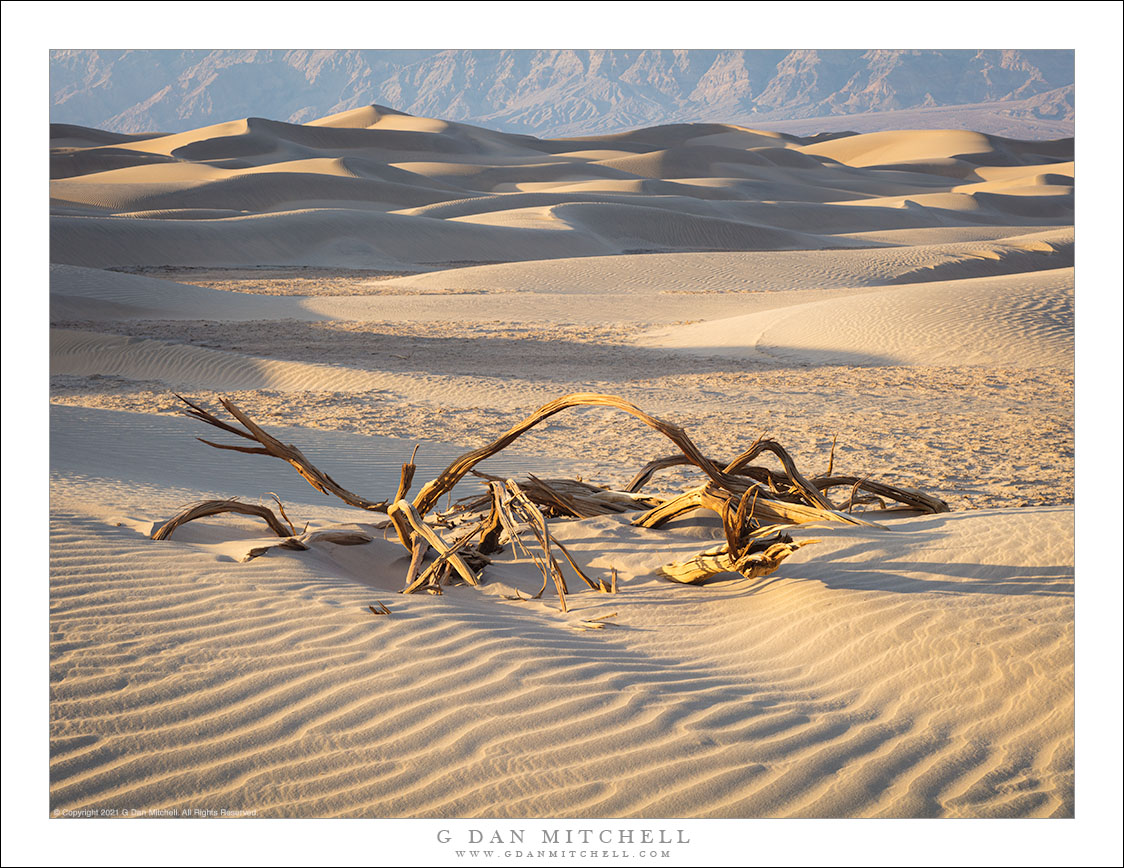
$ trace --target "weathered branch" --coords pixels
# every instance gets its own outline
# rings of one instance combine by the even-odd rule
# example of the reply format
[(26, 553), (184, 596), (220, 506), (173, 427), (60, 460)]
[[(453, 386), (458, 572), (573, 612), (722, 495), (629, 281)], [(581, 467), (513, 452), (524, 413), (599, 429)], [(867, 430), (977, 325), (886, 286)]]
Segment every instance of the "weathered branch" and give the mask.
[[(665, 457), (652, 460), (642, 467), (630, 482), (625, 486), (624, 491), (632, 493), (638, 492), (643, 486), (647, 484), (657, 471), (676, 466), (689, 465), (693, 463), (684, 455), (680, 454)], [(716, 468), (722, 466), (710, 459), (711, 464)]]
[(287, 528), (269, 508), (262, 505), (245, 503), (234, 500), (219, 500), (205, 501), (189, 506), (155, 530), (151, 535), (152, 540), (168, 540), (174, 531), (184, 524), (198, 519), (215, 515), (231, 513), (242, 514), (262, 518), (278, 537), (277, 541), (253, 547), (242, 558), (243, 562), (254, 559), (272, 548), (283, 548), (295, 550), (307, 550), (312, 543), (325, 542), (340, 545), (353, 545), (369, 543), (374, 538), (360, 531), (332, 530), (306, 531), (298, 535), (286, 516), (279, 500), (274, 496), (288, 524)]
[(502, 490), (498, 483), (491, 483), (489, 490), (491, 497), (491, 508), (489, 514), (482, 525), (480, 541), (477, 547), (478, 551), (486, 555), (498, 551), (500, 547), (499, 538), (504, 529), (500, 512), (502, 508), (501, 499), (503, 495)]
[[(452, 550), (433, 529), (428, 526), (409, 501), (400, 500), (390, 506), (388, 513), (397, 526), (399, 521), (405, 522), (412, 532), (421, 536), (440, 556), (444, 556), (465, 581), (474, 586), (479, 584), (478, 577), (461, 556)], [(412, 534), (408, 531), (406, 535), (407, 540), (412, 539)], [(413, 551), (413, 544), (406, 546)]]
[(758, 439), (750, 448), (734, 459), (724, 469), (726, 473), (732, 474), (749, 465), (752, 460), (765, 451), (772, 452), (781, 462), (793, 486), (798, 489), (810, 505), (817, 506), (824, 510), (832, 511), (836, 508), (800, 473), (788, 452), (775, 441), (768, 439)]
[[(706, 484), (689, 490), (642, 514), (633, 521), (634, 526), (650, 528), (656, 528), (680, 516), (700, 508), (709, 509), (721, 517), (729, 508), (731, 496), (712, 485)], [(825, 521), (871, 526), (871, 522), (833, 510), (759, 496), (752, 504), (752, 511), (748, 517), (759, 523), (801, 524), (810, 522)]]
[(767, 575), (777, 570), (782, 562), (801, 547), (814, 543), (819, 540), (806, 540), (794, 542), (786, 537), (780, 541), (769, 544), (761, 550), (749, 551), (739, 557), (731, 554), (725, 545), (719, 545), (700, 553), (685, 561), (665, 565), (658, 571), (661, 575), (674, 581), (687, 584), (701, 584), (711, 577), (722, 573), (735, 572), (751, 579)]
[(177, 395), (190, 409), (183, 412), (208, 424), (233, 434), (259, 443), (260, 447), (247, 447), (219, 444), (199, 438), (202, 442), (215, 448), (269, 455), (285, 461), (291, 465), (315, 488), (326, 495), (334, 495), (350, 505), (369, 510), (383, 510), (386, 506), (386, 501), (371, 501), (345, 489), (310, 462), (296, 446), (284, 444), (269, 434), (227, 398), (219, 397), (223, 406), (246, 430), (241, 430), (219, 418), (183, 397)]
[(341, 531), (326, 530), (301, 533), (299, 536), (291, 536), (285, 539), (252, 548), (242, 558), (243, 562), (251, 560), (263, 554), (273, 548), (283, 548), (301, 551), (309, 549), (314, 542), (324, 542), (340, 545), (357, 545), (369, 543), (373, 538), (368, 534), (358, 531)]
[(415, 586), (415, 580), (419, 573), (420, 567), (426, 551), (429, 549), (429, 543), (419, 534), (412, 534), (412, 543), (413, 547), (411, 559), (406, 578), (403, 593), (410, 593)]
[(420, 444), (414, 446), (413, 452), (409, 461), (403, 463), (401, 470), (399, 485), (392, 502), (396, 502), (405, 498), (411, 486), (416, 470), (415, 458)]
[(876, 496), (894, 500), (913, 510), (925, 513), (944, 513), (949, 511), (948, 504), (939, 498), (909, 487), (897, 486), (870, 480), (866, 477), (844, 476), (826, 476), (817, 478), (811, 481), (818, 489), (825, 490), (838, 486), (851, 486), (857, 491), (865, 491)]
[(286, 538), (293, 534), (270, 509), (262, 505), (245, 503), (237, 500), (211, 500), (197, 503), (185, 508), (152, 532), (150, 538), (154, 540), (167, 540), (177, 528), (191, 521), (204, 517), (228, 513), (234, 513), (253, 516), (264, 519), (271, 530), (279, 537)]
[[(856, 492), (865, 491), (877, 497), (895, 501), (901, 505), (887, 507), (886, 512), (919, 512), (924, 514), (949, 512), (948, 505), (941, 499), (913, 488), (872, 481), (865, 477), (827, 475), (808, 480), (798, 474), (800, 485), (788, 472), (781, 474), (765, 467), (748, 465), (748, 461), (763, 451), (784, 450), (773, 441), (761, 440), (753, 448), (725, 466), (724, 472), (756, 481), (769, 487), (768, 501), (780, 500), (820, 504), (820, 498), (804, 497), (802, 486), (808, 486), (821, 493), (833, 487), (857, 485)], [(638, 492), (659, 470), (691, 463), (681, 454), (653, 460), (644, 466), (624, 489), (629, 492)], [(790, 495), (780, 489), (789, 484), (800, 494)], [(847, 499), (846, 504), (861, 502), (857, 497)]]
[(507, 447), (526, 431), (561, 411), (578, 406), (604, 406), (622, 410), (639, 419), (671, 440), (691, 462), (700, 468), (717, 484), (732, 491), (736, 489), (737, 481), (731, 475), (724, 473), (707, 460), (682, 429), (648, 414), (621, 398), (599, 393), (574, 393), (547, 403), (488, 445), (469, 452), (456, 459), (436, 478), (425, 485), (414, 500), (414, 505), (420, 515), (424, 515), (434, 506), (442, 495), (449, 491), (477, 464)]

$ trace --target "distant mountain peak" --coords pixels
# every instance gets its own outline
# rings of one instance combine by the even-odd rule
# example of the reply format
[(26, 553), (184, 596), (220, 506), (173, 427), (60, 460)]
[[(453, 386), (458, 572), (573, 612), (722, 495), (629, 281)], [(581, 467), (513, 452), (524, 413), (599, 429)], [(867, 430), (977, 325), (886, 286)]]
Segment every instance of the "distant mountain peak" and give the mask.
[(418, 115), (482, 125), (500, 131), (555, 137), (601, 134), (672, 122), (712, 122), (781, 126), (794, 132), (856, 127), (847, 118), (860, 114), (864, 131), (878, 128), (880, 114), (894, 112), (885, 125), (902, 124), (904, 111), (919, 126), (949, 126), (950, 112), (972, 117), (963, 124), (987, 132), (1028, 137), (1073, 135), (1074, 53), (1062, 50), (733, 49), (545, 50), (195, 50), (55, 51), (51, 53), (51, 121), (131, 133), (160, 129), (173, 132), (255, 114), (300, 123), (374, 105)]

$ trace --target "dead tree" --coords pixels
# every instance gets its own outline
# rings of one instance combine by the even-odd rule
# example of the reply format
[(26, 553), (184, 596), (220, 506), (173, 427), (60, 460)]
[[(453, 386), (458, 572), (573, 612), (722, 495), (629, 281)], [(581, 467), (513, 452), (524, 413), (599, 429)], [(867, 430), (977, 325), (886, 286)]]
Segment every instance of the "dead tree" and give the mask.
[[(759, 439), (730, 461), (709, 459), (680, 427), (653, 416), (619, 397), (596, 393), (574, 393), (549, 402), (486, 445), (461, 455), (408, 500), (416, 469), (413, 458), (404, 463), (396, 493), (386, 500), (374, 501), (348, 491), (314, 465), (296, 446), (281, 443), (225, 397), (219, 399), (237, 426), (181, 396), (188, 415), (214, 427), (257, 444), (253, 446), (222, 444), (198, 438), (212, 447), (282, 458), (318, 490), (364, 510), (385, 512), (411, 558), (403, 593), (436, 592), (454, 578), (478, 586), (490, 557), (506, 541), (529, 557), (544, 575), (539, 597), (553, 584), (565, 611), (568, 586), (556, 551), (592, 591), (616, 592), (616, 575), (608, 582), (588, 577), (549, 528), (549, 519), (635, 512), (632, 524), (653, 529), (698, 509), (713, 511), (722, 520), (724, 542), (659, 571), (665, 578), (694, 585), (722, 573), (738, 573), (750, 579), (770, 574), (795, 551), (815, 540), (792, 541), (784, 527), (822, 521), (877, 527), (854, 513), (855, 506), (877, 505), (881, 514), (923, 514), (949, 511), (943, 500), (914, 489), (852, 476), (805, 477), (788, 451), (771, 439)], [(545, 479), (532, 475), (521, 483), (475, 471), (476, 466), (509, 446), (524, 433), (557, 413), (579, 406), (598, 406), (621, 410), (664, 435), (680, 453), (647, 462), (623, 491), (570, 479)], [(289, 548), (307, 548), (305, 537), (284, 526), (269, 508), (230, 501), (214, 501), (189, 507), (152, 534), (154, 539), (166, 539), (177, 526), (206, 515), (235, 512), (260, 516)], [(640, 491), (660, 470), (685, 465), (695, 466), (705, 479), (699, 484), (670, 497), (641, 495)], [(484, 479), (489, 489), (485, 495), (461, 504), (449, 514), (426, 518), (439, 501), (470, 472)], [(781, 472), (752, 462), (764, 453), (771, 453), (781, 465)], [(849, 490), (846, 502), (832, 503), (827, 492), (844, 486)], [(434, 525), (462, 528), (456, 539), (446, 540)], [(345, 535), (335, 542), (365, 542)], [(423, 567), (428, 552), (435, 558)]]

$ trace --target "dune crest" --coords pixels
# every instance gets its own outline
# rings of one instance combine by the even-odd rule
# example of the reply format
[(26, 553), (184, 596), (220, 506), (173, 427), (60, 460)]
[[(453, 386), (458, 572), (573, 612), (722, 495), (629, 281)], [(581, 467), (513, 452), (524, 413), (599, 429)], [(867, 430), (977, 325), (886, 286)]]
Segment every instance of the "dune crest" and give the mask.
[[(251, 117), (174, 135), (107, 139), (76, 131), (52, 152), (52, 261), (96, 267), (160, 264), (319, 265), (380, 268), (390, 262), (422, 266), (444, 261), (536, 260), (615, 253), (849, 247), (842, 234), (902, 226), (977, 225), (1002, 219), (1010, 225), (1064, 225), (1071, 217), (1072, 140), (1038, 144), (962, 131), (909, 131), (808, 139), (717, 124), (676, 124), (599, 138), (544, 140), (418, 117), (371, 105), (302, 125)], [(524, 235), (524, 229), (546, 228), (523, 210), (545, 201), (560, 204), (573, 233)], [(425, 246), (371, 243), (371, 237), (401, 232), (427, 239)], [(502, 213), (463, 229), (464, 218), (483, 212)], [(250, 243), (245, 234), (276, 239), (270, 247)], [(538, 201), (508, 197), (521, 191), (538, 195)], [(328, 208), (340, 221), (323, 226)], [(249, 218), (271, 221), (261, 225), (234, 222)], [(325, 233), (350, 240), (326, 244)]]

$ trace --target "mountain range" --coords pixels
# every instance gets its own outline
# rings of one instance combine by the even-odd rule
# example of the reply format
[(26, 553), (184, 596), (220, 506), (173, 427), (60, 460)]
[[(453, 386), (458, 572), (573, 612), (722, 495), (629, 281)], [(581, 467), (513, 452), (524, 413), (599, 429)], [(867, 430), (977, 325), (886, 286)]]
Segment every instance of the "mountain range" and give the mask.
[(824, 130), (959, 127), (1019, 138), (1056, 138), (1074, 134), (1074, 52), (1069, 50), (474, 50), (444, 50), (55, 50), (50, 53), (51, 120), (126, 133), (175, 132), (242, 117), (263, 116), (299, 123), (377, 102), (411, 114), (476, 124), (501, 131), (555, 137), (601, 134), (666, 123), (712, 121), (806, 134)]

